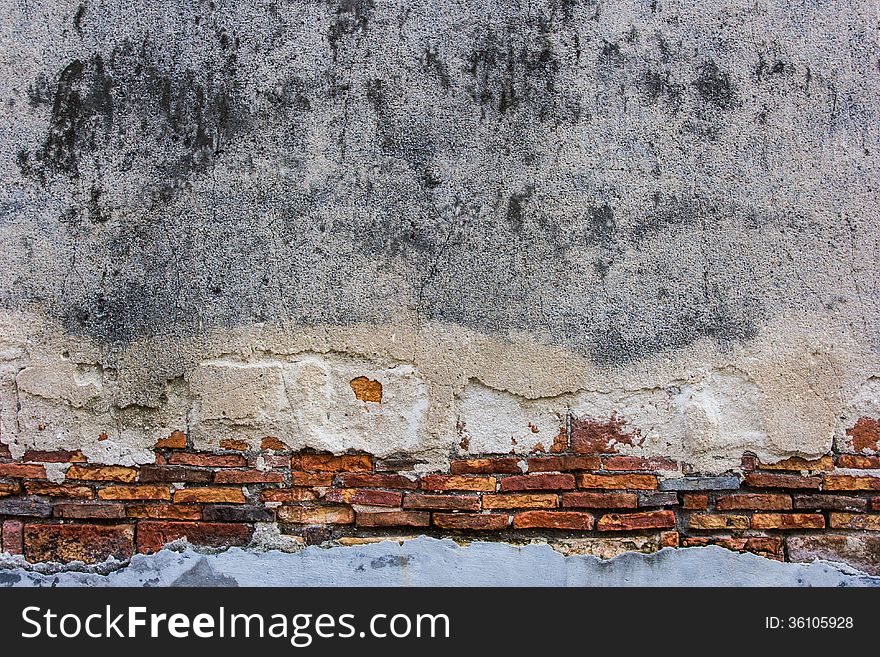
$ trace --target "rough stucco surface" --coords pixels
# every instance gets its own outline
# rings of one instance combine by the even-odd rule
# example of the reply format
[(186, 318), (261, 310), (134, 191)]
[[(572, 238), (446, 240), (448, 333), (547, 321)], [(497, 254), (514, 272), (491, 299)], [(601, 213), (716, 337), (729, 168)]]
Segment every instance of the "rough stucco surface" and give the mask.
[[(341, 0), (286, 2), (6, 2), (0, 4), (0, 314), (0, 438), (17, 458), (27, 449), (79, 449), (93, 463), (146, 463), (156, 439), (184, 429), (198, 448), (216, 447), (220, 440), (281, 436), (292, 447), (414, 457), (426, 469), (447, 463), (451, 453), (524, 453), (547, 448), (570, 418), (620, 418), (640, 432), (639, 445), (618, 445), (620, 453), (670, 457), (708, 475), (737, 468), (745, 450), (769, 463), (791, 455), (825, 455), (861, 417), (880, 418), (880, 307), (878, 164), (880, 56), (876, 4), (868, 0), (798, 3), (544, 0), (523, 2)], [(365, 402), (352, 392), (356, 377), (382, 382), (381, 403)]]

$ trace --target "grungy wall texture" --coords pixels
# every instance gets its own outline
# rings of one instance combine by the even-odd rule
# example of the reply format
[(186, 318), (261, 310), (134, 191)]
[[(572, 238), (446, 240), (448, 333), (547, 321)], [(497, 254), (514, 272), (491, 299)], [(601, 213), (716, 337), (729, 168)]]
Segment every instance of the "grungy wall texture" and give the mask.
[[(744, 452), (767, 465), (788, 457), (859, 456), (835, 467), (858, 479), (859, 510), (873, 509), (880, 427), (880, 237), (878, 187), (880, 48), (877, 4), (871, 0), (824, 1), (550, 0), (309, 0), (234, 2), (2, 0), (0, 12), (0, 439), (14, 461), (32, 452), (69, 452), (98, 465), (138, 466), (156, 461), (154, 445), (179, 431), (190, 450), (257, 452), (271, 436), (286, 449), (365, 453), (400, 463), (399, 472), (445, 471), (452, 457), (550, 452), (613, 453), (675, 462), (670, 476), (740, 474)], [(48, 481), (64, 482), (70, 463), (55, 457), (43, 465)], [(8, 495), (21, 491), (11, 469)]]

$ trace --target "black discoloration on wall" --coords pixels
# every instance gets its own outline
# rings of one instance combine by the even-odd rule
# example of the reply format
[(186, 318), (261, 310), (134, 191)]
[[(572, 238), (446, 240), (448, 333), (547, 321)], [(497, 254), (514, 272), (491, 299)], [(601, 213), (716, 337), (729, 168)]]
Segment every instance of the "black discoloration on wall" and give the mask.
[(708, 60), (701, 65), (698, 70), (698, 75), (693, 85), (700, 97), (706, 102), (720, 109), (727, 110), (733, 108), (736, 102), (736, 94), (729, 73), (721, 71), (714, 61)]

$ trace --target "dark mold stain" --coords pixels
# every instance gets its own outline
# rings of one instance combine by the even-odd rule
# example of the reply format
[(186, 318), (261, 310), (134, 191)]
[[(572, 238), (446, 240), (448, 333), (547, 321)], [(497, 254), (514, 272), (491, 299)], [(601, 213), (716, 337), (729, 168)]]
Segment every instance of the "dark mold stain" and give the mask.
[(340, 45), (347, 37), (353, 36), (360, 38), (366, 33), (371, 13), (374, 8), (374, 0), (338, 0), (333, 7), (334, 12), (331, 18), (328, 33), (328, 41), (335, 61), (339, 53)]
[(728, 110), (734, 107), (736, 103), (736, 93), (729, 74), (720, 70), (715, 62), (707, 59), (698, 69), (698, 76), (692, 84), (701, 99), (719, 109)]

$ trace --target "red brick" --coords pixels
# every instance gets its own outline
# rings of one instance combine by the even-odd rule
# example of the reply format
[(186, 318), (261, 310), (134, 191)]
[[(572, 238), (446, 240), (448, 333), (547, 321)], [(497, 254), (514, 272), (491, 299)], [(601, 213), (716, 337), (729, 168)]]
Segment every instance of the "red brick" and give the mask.
[[(295, 471), (291, 473), (291, 483), (293, 486), (320, 487), (331, 486), (335, 477), (334, 473), (324, 473), (302, 472)], [(342, 484), (348, 486), (352, 484)]]
[(515, 514), (513, 524), (514, 528), (521, 529), (530, 529), (534, 528), (576, 530), (592, 530), (594, 523), (593, 515), (585, 512), (571, 511), (524, 511)]
[(402, 493), (395, 491), (391, 491), (364, 489), (330, 489), (324, 497), (327, 501), (334, 502), (372, 506), (401, 507)]
[(754, 472), (745, 475), (745, 483), (750, 486), (757, 487), (784, 488), (812, 489), (819, 490), (821, 479), (818, 477), (773, 473), (762, 473)]
[(862, 515), (847, 513), (835, 513), (830, 513), (830, 525), (832, 528), (874, 531), (880, 531), (880, 515)]
[(53, 509), (53, 513), (55, 517), (65, 519), (115, 519), (126, 518), (125, 505), (114, 503), (109, 504), (56, 504)]
[(247, 502), (241, 488), (201, 487), (197, 488), (178, 489), (174, 493), (174, 503), (226, 503), (237, 504)]
[(464, 475), (427, 475), (421, 479), (421, 487), (426, 490), (456, 490), (486, 492), (494, 492), (496, 489), (496, 477), (488, 476)]
[(23, 522), (15, 520), (4, 520), (2, 523), (2, 551), (11, 554), (19, 555), (23, 553)]
[(87, 563), (99, 563), (111, 557), (121, 560), (130, 558), (134, 550), (134, 529), (132, 525), (98, 525), (80, 524), (74, 525), (52, 524), (27, 524), (24, 529), (24, 554), (31, 563), (52, 561), (64, 563), (74, 561), (81, 561)]
[(833, 494), (811, 494), (807, 495), (795, 495), (794, 500), (794, 508), (798, 509), (813, 510), (824, 509), (851, 512), (866, 512), (868, 505), (868, 501), (864, 498), (852, 496)]
[(187, 446), (187, 438), (185, 433), (176, 429), (167, 437), (159, 439), (155, 444), (155, 448), (160, 449), (185, 449)]
[(481, 507), (480, 498), (476, 496), (461, 495), (426, 494), (418, 493), (407, 493), (403, 500), (403, 509), (425, 509), (478, 511)]
[(200, 520), (202, 517), (202, 506), (198, 505), (145, 504), (143, 505), (125, 505), (126, 517), (133, 518), (161, 519), (174, 520)]
[(293, 456), (291, 462), (291, 468), (295, 470), (330, 472), (372, 471), (372, 457), (368, 455), (345, 455), (339, 456), (324, 454), (303, 454)]
[(264, 502), (282, 502), (287, 503), (317, 500), (317, 494), (309, 488), (295, 488), (273, 489), (268, 489), (261, 492), (261, 500)]
[(573, 508), (634, 508), (638, 507), (638, 496), (633, 493), (605, 493), (583, 492), (579, 491), (577, 492), (564, 493), (562, 496), (562, 506)]
[(680, 534), (676, 531), (666, 531), (661, 533), (660, 538), (660, 543), (661, 547), (671, 547), (675, 548), (679, 547), (680, 543)]
[(600, 474), (579, 474), (577, 480), (579, 488), (598, 489), (621, 489), (644, 490), (653, 490), (658, 488), (658, 479), (655, 475), (634, 474), (604, 475)]
[(751, 526), (755, 529), (821, 529), (825, 527), (825, 519), (823, 515), (819, 514), (795, 513), (757, 513), (752, 516)]
[(880, 497), (875, 497), (871, 499), (871, 510), (876, 511), (880, 511)]
[(328, 505), (324, 506), (282, 506), (277, 509), (278, 520), (291, 523), (313, 525), (338, 524), (350, 524), (354, 521), (355, 515), (351, 507), (343, 505)]
[(792, 499), (790, 495), (784, 494), (762, 494), (734, 493), (736, 494), (719, 495), (716, 499), (716, 508), (720, 510), (788, 510), (792, 509)]
[(168, 458), (167, 462), (171, 465), (185, 465), (201, 467), (245, 467), (247, 464), (247, 459), (242, 454), (224, 455), (220, 455), (200, 453), (174, 452)]
[(366, 527), (391, 527), (402, 526), (425, 527), (430, 526), (430, 513), (422, 511), (384, 511), (378, 512), (372, 511), (370, 512), (358, 512), (356, 515), (356, 525)]
[(502, 478), (500, 490), (507, 491), (546, 490), (570, 490), (575, 488), (575, 479), (573, 475), (569, 474), (528, 474)]
[(12, 458), (10, 450), (6, 444), (0, 443), (0, 459), (10, 459)]
[(283, 473), (275, 471), (245, 470), (240, 470), (227, 469), (218, 471), (215, 475), (214, 482), (218, 484), (238, 484), (261, 483), (283, 483), (285, 478)]
[(519, 474), (521, 471), (518, 465), (518, 459), (514, 458), (484, 458), (480, 459), (453, 460), (450, 465), (450, 472), (453, 474), (492, 474), (496, 473)]
[(380, 474), (349, 472), (338, 474), (337, 479), (342, 487), (360, 488), (384, 488), (417, 489), (419, 485), (418, 482), (398, 474)]
[(562, 455), (558, 456), (533, 457), (528, 459), (528, 468), (529, 472), (547, 472), (560, 471), (558, 472), (581, 470), (595, 470), (601, 468), (601, 462), (598, 456), (567, 456)]
[(675, 527), (675, 515), (673, 511), (667, 510), (658, 511), (642, 512), (624, 514), (606, 514), (599, 519), (597, 527), (600, 531), (629, 531), (647, 529), (670, 529)]
[(264, 437), (261, 442), (260, 446), (261, 450), (286, 451), (290, 448), (281, 440), (275, 437)]
[(630, 456), (615, 455), (602, 458), (603, 469), (615, 471), (676, 471), (679, 465), (674, 461), (667, 458), (659, 457), (649, 457), (649, 458)]
[(32, 450), (27, 450), (24, 455), (22, 460), (29, 462), (56, 463), (79, 463), (84, 462), (87, 460), (80, 450), (73, 451), (59, 450), (54, 451)]
[(505, 494), (488, 494), (482, 496), (482, 507), (485, 509), (546, 509), (558, 507), (558, 495), (555, 493), (507, 493)]
[(644, 440), (637, 429), (630, 431), (625, 430), (626, 422), (612, 414), (609, 420), (598, 420), (587, 418), (572, 418), (570, 443), (572, 452), (583, 454), (610, 453), (615, 452), (618, 445), (640, 446)]
[(112, 486), (101, 489), (98, 492), (99, 499), (108, 500), (167, 500), (171, 499), (170, 490), (168, 486), (154, 485), (132, 485), (130, 486)]
[(29, 465), (13, 463), (0, 463), (0, 477), (36, 479), (46, 479), (46, 474), (45, 469), (43, 465)]
[(507, 528), (509, 524), (509, 517), (505, 514), (454, 513), (433, 513), (433, 524), (441, 529), (464, 530), (502, 530)]
[(138, 472), (135, 468), (118, 466), (87, 466), (73, 465), (65, 472), (65, 478), (69, 480), (104, 481), (108, 481), (124, 483), (131, 483), (135, 481)]
[(841, 454), (837, 460), (837, 466), (841, 468), (856, 469), (875, 469), (880, 468), (880, 456), (867, 456), (861, 455)]
[(683, 508), (690, 510), (703, 510), (708, 508), (709, 499), (707, 494), (689, 493), (685, 493), (682, 495), (683, 501)]
[(688, 521), (688, 528), (694, 530), (735, 530), (748, 529), (750, 526), (750, 520), (748, 516), (744, 515), (720, 514), (695, 514), (690, 517)]
[(282, 454), (276, 454), (272, 453), (268, 454), (255, 454), (248, 456), (248, 463), (250, 467), (257, 467), (258, 463), (262, 460), (262, 467), (268, 469), (277, 469), (288, 470), (290, 466), (290, 457)]
[(137, 535), (137, 550), (142, 553), (150, 553), (158, 551), (168, 543), (185, 537), (193, 545), (216, 547), (245, 546), (250, 542), (253, 530), (248, 524), (200, 522), (168, 522), (149, 520), (143, 520), (138, 522)]
[(824, 480), (823, 487), (824, 490), (880, 490), (880, 477), (866, 476), (830, 475), (826, 475)]
[(29, 495), (40, 495), (54, 497), (61, 497), (85, 499), (92, 499), (94, 496), (94, 491), (92, 487), (67, 484), (54, 484), (47, 482), (32, 482), (30, 481), (25, 483), (25, 489)]

